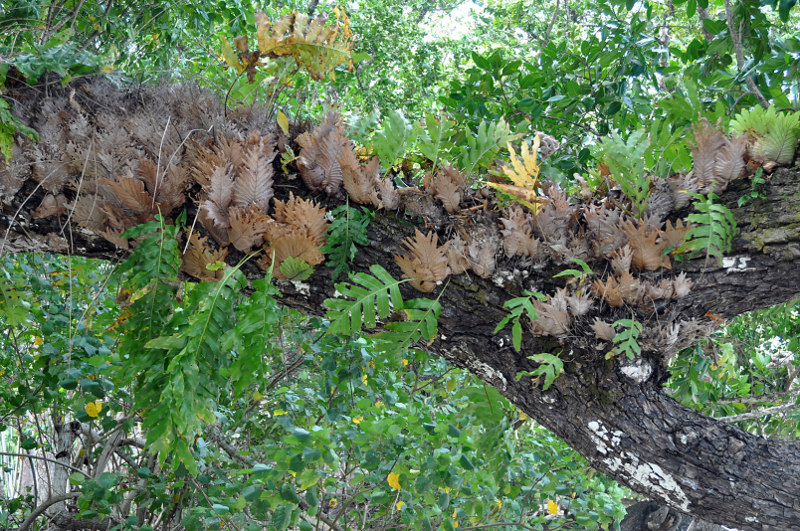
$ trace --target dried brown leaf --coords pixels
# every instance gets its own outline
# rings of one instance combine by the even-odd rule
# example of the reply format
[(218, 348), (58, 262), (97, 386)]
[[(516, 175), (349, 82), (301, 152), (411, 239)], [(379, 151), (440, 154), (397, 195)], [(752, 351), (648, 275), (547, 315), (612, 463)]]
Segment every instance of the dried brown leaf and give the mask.
[(403, 242), (407, 249), (408, 254), (404, 256), (394, 255), (395, 261), (404, 273), (404, 277), (411, 279), (410, 284), (416, 289), (423, 292), (431, 292), (435, 289), (437, 282), (444, 280), (448, 273), (447, 254), (451, 242), (446, 242), (443, 246), (438, 246), (438, 235), (432, 231), (426, 235), (415, 229), (415, 234), (413, 238), (406, 238)]
[(631, 221), (626, 221), (621, 224), (621, 228), (630, 240), (630, 245), (634, 252), (632, 260), (632, 264), (636, 269), (652, 271), (662, 267), (671, 269), (671, 264), (668, 256), (663, 256), (667, 246), (662, 237), (658, 243), (657, 242), (662, 232), (658, 230), (652, 230), (648, 232), (644, 223), (635, 224)]

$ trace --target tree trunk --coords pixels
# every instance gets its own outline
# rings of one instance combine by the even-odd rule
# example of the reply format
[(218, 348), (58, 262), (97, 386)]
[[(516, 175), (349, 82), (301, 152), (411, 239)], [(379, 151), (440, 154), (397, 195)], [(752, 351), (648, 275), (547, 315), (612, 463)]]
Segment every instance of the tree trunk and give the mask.
[[(521, 354), (514, 351), (509, 328), (495, 334), (494, 329), (506, 314), (503, 303), (530, 288), (548, 294), (565, 283), (552, 275), (575, 264), (554, 261), (532, 265), (496, 252), (495, 271), (485, 279), (473, 274), (454, 275), (433, 294), (442, 294), (438, 338), (427, 348), (492, 385), (533, 418), (565, 440), (599, 470), (636, 491), (689, 515), (741, 529), (800, 530), (800, 444), (796, 441), (767, 440), (702, 415), (674, 401), (662, 391), (670, 355), (642, 340), (642, 355), (631, 362), (624, 355), (606, 359), (610, 344), (597, 340), (591, 325), (595, 317), (610, 323), (632, 314), (629, 308), (616, 309), (597, 302), (587, 315), (577, 318), (562, 338), (525, 336)], [(763, 190), (766, 197), (737, 208), (735, 199), (751, 186), (746, 180), (732, 184), (721, 199), (734, 213), (739, 229), (732, 250), (718, 266), (702, 257), (675, 264), (672, 274), (685, 273), (694, 284), (687, 296), (654, 307), (654, 312), (637, 314), (649, 334), (664, 323), (684, 322), (684, 329), (711, 327), (710, 314), (724, 318), (789, 300), (800, 295), (800, 188), (796, 171), (777, 170)], [(205, 96), (193, 90), (120, 93), (102, 84), (78, 83), (64, 90), (50, 88), (51, 103), (44, 102), (42, 90), (18, 89), (14, 94), (21, 119), (39, 128), (45, 142), (69, 136), (40, 130), (49, 120), (42, 112), (62, 113), (63, 127), (75, 124), (75, 114), (87, 115), (91, 124), (103, 113), (118, 116), (122, 128), (129, 116), (155, 108), (146, 118), (159, 121), (152, 131), (157, 138), (165, 131), (177, 131), (176, 147), (192, 129), (224, 128), (227, 122)], [(21, 142), (25, 146), (15, 151), (20, 167), (0, 177), (0, 252), (47, 251), (117, 259), (126, 254), (96, 232), (76, 225), (69, 209), (56, 216), (33, 218), (32, 213), (46, 193), (24, 163), (35, 159), (31, 142)], [(369, 226), (370, 245), (360, 248), (353, 269), (364, 271), (372, 264), (382, 264), (398, 279), (401, 275), (392, 255), (406, 253), (400, 241), (417, 227), (434, 228), (440, 236), (459, 233), (499, 235), (499, 213), (477, 207), (450, 217), (429, 196), (414, 208), (405, 194), (404, 209), (394, 212), (379, 211)], [(284, 302), (306, 313), (324, 314), (323, 300), (335, 294), (329, 269), (320, 267), (307, 282), (280, 282)], [(516, 375), (538, 367), (526, 355), (560, 351), (566, 371), (544, 392), (540, 381)], [(200, 125), (187, 125), (178, 119), (188, 106), (205, 112)], [(276, 191), (286, 187), (306, 195), (298, 181), (276, 174)], [(81, 193), (74, 184), (48, 191), (65, 194), (67, 201), (88, 190), (85, 183)], [(190, 221), (196, 212), (197, 185), (186, 192)], [(51, 157), (65, 161), (59, 146), (45, 145), (34, 148), (49, 151)], [(264, 276), (251, 260), (244, 269), (251, 278)], [(342, 201), (333, 197), (317, 196), (331, 210)], [(669, 278), (661, 271), (639, 274), (640, 279)], [(182, 144), (177, 148), (178, 158), (189, 156)], [(239, 122), (227, 131), (249, 129)], [(604, 265), (596, 261), (592, 269), (602, 272)], [(70, 171), (77, 180), (81, 171), (74, 167)], [(242, 255), (232, 251), (229, 263)], [(675, 211), (671, 220), (687, 214)], [(475, 196), (477, 206), (485, 196)]]

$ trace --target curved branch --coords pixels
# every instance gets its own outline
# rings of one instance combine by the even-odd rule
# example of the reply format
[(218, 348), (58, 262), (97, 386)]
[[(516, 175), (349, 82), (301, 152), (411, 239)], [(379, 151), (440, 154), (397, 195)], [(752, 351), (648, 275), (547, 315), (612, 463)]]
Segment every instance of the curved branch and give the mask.
[(77, 498), (81, 496), (81, 492), (71, 492), (54, 496), (45, 501), (35, 508), (27, 518), (23, 522), (17, 530), (18, 531), (26, 531), (41, 514), (48, 508), (53, 505), (73, 498)]

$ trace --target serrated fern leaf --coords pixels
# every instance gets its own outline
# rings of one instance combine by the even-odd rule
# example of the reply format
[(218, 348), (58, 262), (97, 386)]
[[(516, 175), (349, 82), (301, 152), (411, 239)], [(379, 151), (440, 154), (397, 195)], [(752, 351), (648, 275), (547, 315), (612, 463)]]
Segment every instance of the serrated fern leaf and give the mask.
[(473, 173), (478, 167), (490, 165), (498, 151), (520, 135), (511, 133), (508, 123), (501, 119), (496, 122), (489, 123), (482, 121), (476, 134), (466, 136), (466, 145), (462, 149), (460, 165), (466, 173)]
[(737, 228), (736, 222), (731, 211), (725, 206), (713, 201), (720, 198), (712, 192), (705, 196), (692, 192), (687, 192), (697, 200), (692, 204), (698, 212), (688, 215), (686, 219), (696, 225), (688, 231), (685, 237), (685, 242), (677, 251), (682, 252), (689, 252), (690, 259), (700, 252), (705, 252), (707, 260), (712, 255), (721, 262), (725, 253), (730, 250)]
[(393, 308), (401, 308), (404, 304), (398, 287), (409, 279), (396, 280), (382, 267), (376, 264), (370, 267), (371, 275), (359, 272), (351, 276), (351, 282), (340, 283), (335, 285), (336, 289), (345, 298), (334, 298), (326, 299), (324, 303), (328, 309), (327, 316), (330, 321), (328, 333), (335, 334), (349, 334), (359, 331), (364, 328), (375, 328), (377, 318), (383, 319), (389, 316)]
[(372, 216), (372, 212), (363, 208), (361, 210), (352, 208), (347, 205), (341, 205), (332, 211), (334, 219), (328, 230), (327, 243), (321, 250), (327, 257), (326, 265), (334, 268), (332, 277), (335, 281), (341, 272), (348, 273), (350, 268), (350, 263), (357, 253), (357, 245), (369, 245), (369, 239), (367, 233), (367, 227)]
[(376, 133), (373, 137), (373, 146), (378, 156), (384, 171), (388, 171), (394, 164), (397, 159), (404, 155), (408, 146), (413, 140), (414, 129), (399, 109), (388, 113), (388, 119), (384, 122), (382, 130)]

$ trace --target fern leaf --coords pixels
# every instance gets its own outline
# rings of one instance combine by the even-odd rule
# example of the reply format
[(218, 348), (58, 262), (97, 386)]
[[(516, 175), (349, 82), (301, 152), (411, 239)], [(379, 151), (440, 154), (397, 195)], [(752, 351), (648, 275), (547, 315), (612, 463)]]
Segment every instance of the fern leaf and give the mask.
[(466, 139), (466, 146), (462, 147), (461, 166), (467, 174), (474, 173), (478, 167), (489, 166), (499, 150), (513, 140), (519, 138), (520, 134), (512, 134), (508, 123), (501, 119), (497, 121), (489, 123), (482, 121), (474, 135), (468, 135)]
[(440, 119), (429, 113), (425, 115), (425, 128), (420, 127), (417, 134), (418, 138), (418, 147), (421, 153), (432, 162), (432, 167), (437, 168), (439, 161), (441, 152), (453, 146), (448, 141), (453, 135), (453, 128), (455, 121), (449, 120), (443, 115)]
[(324, 304), (328, 309), (327, 316), (330, 321), (328, 333), (333, 334), (349, 334), (359, 331), (364, 328), (374, 328), (376, 324), (376, 318), (385, 319), (391, 312), (393, 308), (402, 308), (403, 301), (398, 287), (408, 279), (396, 280), (382, 267), (376, 264), (370, 267), (371, 275), (359, 272), (351, 276), (351, 283), (340, 283), (335, 285), (338, 292), (346, 298), (342, 299), (336, 298), (325, 300)]
[(256, 12), (255, 19), (257, 30), (258, 48), (262, 55), (275, 58), (280, 57), (291, 56), (300, 66), (305, 67), (314, 79), (321, 80), (338, 65), (345, 63), (352, 69), (351, 53), (354, 43), (353, 34), (349, 26), (349, 19), (342, 8), (335, 8), (334, 12), (337, 19), (335, 23), (327, 26), (327, 15), (321, 14), (309, 23), (308, 16), (296, 13), (283, 16), (274, 23), (268, 21), (265, 13), (261, 11)]
[(393, 110), (388, 115), (388, 120), (384, 122), (382, 130), (375, 134), (373, 138), (373, 145), (384, 171), (388, 171), (395, 163), (395, 162), (404, 155), (409, 144), (413, 142), (414, 132), (413, 127), (399, 110)]

